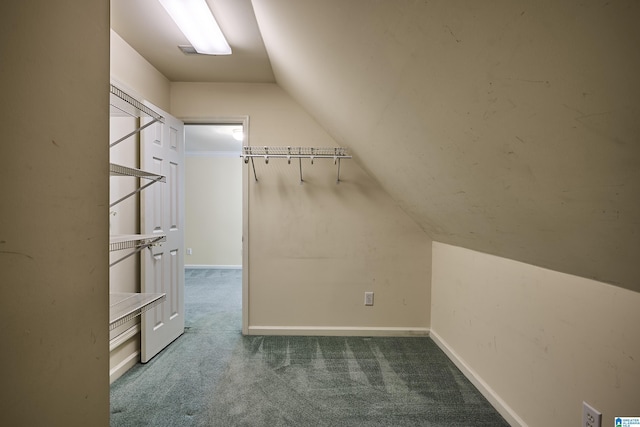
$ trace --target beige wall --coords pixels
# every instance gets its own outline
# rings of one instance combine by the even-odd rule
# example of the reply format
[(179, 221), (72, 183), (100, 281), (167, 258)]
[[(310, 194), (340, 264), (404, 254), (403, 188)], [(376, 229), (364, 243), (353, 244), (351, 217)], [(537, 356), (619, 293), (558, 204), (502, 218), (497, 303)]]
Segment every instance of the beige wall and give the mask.
[(110, 38), (111, 44), (110, 67), (111, 76), (119, 85), (123, 89), (128, 91), (131, 95), (135, 95), (150, 102), (164, 110), (169, 111), (170, 100), (169, 99), (169, 80), (139, 54), (115, 32), (111, 29)]
[(640, 343), (638, 336), (640, 294), (606, 284), (440, 243), (433, 243), (432, 336), (466, 365), (467, 373), (472, 372), (486, 385), (529, 426), (567, 426), (580, 424), (582, 403), (586, 401), (603, 413), (603, 426), (613, 425), (613, 416), (631, 416), (640, 413), (638, 394), (640, 383)]
[(108, 363), (108, 141), (109, 19), (108, 2), (65, 1), (61, 2), (36, 0), (31, 2), (2, 2), (0, 9), (0, 78), (2, 82), (1, 127), (4, 131), (0, 152), (0, 302), (2, 387), (0, 393), (0, 426), (109, 426)]
[[(422, 231), (354, 161), (344, 161), (342, 165), (343, 182), (336, 186), (336, 170), (332, 161), (304, 165), (305, 183), (300, 186), (297, 166), (273, 159), (268, 166), (258, 160), (256, 166), (259, 182), (254, 182), (248, 165), (242, 170), (248, 180), (249, 228), (249, 284), (248, 307), (250, 333), (353, 333), (372, 334), (425, 333), (429, 325), (431, 242)], [(275, 84), (229, 84), (171, 83), (171, 112), (178, 117), (196, 119), (250, 115), (249, 139), (252, 145), (292, 145), (335, 146), (334, 140)], [(364, 307), (364, 291), (375, 291), (375, 307)]]
[(190, 266), (230, 266), (237, 267), (242, 265), (242, 163), (239, 154), (235, 156), (187, 156), (185, 163), (185, 247), (193, 250), (192, 255), (185, 255), (185, 265)]

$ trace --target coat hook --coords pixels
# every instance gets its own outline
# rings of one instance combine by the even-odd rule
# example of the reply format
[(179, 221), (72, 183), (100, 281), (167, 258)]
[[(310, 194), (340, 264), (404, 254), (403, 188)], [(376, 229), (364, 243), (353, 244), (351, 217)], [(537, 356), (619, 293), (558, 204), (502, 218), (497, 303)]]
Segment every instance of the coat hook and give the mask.
[(302, 159), (303, 158), (299, 157), (299, 163), (300, 179), (300, 184), (303, 184), (302, 166)]
[(252, 156), (251, 158), (251, 161), (254, 174), (255, 181), (258, 182), (255, 166), (254, 160)]

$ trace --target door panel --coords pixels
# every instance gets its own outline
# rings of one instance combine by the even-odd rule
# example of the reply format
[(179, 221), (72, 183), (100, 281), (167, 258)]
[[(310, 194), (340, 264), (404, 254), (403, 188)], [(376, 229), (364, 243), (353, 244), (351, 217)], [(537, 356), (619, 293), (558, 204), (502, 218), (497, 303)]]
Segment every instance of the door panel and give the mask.
[(178, 179), (179, 165), (173, 162), (169, 162), (169, 173), (167, 183), (170, 197), (169, 212), (169, 228), (172, 232), (179, 228), (178, 222), (179, 222), (178, 208), (179, 209), (178, 203), (179, 197), (179, 184)]
[(141, 233), (146, 234), (166, 234), (166, 241), (145, 251), (142, 264), (142, 292), (165, 292), (167, 297), (165, 302), (146, 312), (142, 315), (141, 360), (144, 364), (184, 332), (184, 193), (184, 126), (182, 122), (156, 108), (165, 118), (165, 123), (156, 123), (143, 131), (141, 139), (141, 156), (140, 161), (142, 169), (166, 176), (166, 183), (157, 183), (142, 192), (141, 197)]
[[(150, 287), (145, 288), (145, 292), (156, 293), (164, 293), (166, 290), (166, 283), (162, 268), (163, 262), (163, 253), (157, 253), (152, 256), (152, 273)], [(155, 309), (150, 311), (147, 319), (154, 331), (163, 325), (163, 308), (161, 304)]]
[[(177, 316), (180, 316), (182, 310), (180, 308), (179, 304), (181, 299), (176, 286), (170, 288), (171, 295), (170, 302), (170, 306), (169, 319), (172, 320)], [(180, 279), (179, 277), (183, 269), (179, 264), (179, 260), (178, 251), (172, 250), (170, 253), (170, 276), (172, 281), (177, 283)]]

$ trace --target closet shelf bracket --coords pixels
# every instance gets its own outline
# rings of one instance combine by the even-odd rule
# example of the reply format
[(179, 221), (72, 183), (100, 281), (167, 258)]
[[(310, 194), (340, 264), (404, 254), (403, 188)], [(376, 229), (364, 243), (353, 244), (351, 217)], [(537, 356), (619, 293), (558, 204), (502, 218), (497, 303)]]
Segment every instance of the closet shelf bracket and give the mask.
[(112, 148), (116, 145), (134, 135), (138, 133), (155, 123), (160, 122), (160, 120), (155, 118), (152, 119), (152, 120), (139, 127), (122, 137), (110, 144), (110, 148)]
[(166, 241), (166, 235), (162, 234), (154, 234), (148, 235), (135, 234), (131, 235), (110, 235), (109, 250), (115, 251), (131, 249), (133, 250), (124, 256), (111, 263), (110, 266), (111, 267), (128, 258), (142, 251), (143, 249), (158, 245), (161, 243)]
[(151, 119), (126, 135), (116, 140), (110, 144), (111, 148), (134, 135), (139, 133), (146, 128), (157, 122), (164, 123), (164, 117), (140, 101), (131, 96), (111, 83), (110, 88), (110, 100), (111, 114), (115, 116), (122, 115), (129, 117), (139, 117), (137, 118), (147, 117)]
[(150, 172), (111, 163), (110, 166), (110, 176), (125, 176), (148, 179), (150, 180), (150, 182), (140, 187), (117, 200), (109, 204), (112, 207), (123, 201), (153, 184), (157, 182), (166, 182), (166, 176), (160, 175)]

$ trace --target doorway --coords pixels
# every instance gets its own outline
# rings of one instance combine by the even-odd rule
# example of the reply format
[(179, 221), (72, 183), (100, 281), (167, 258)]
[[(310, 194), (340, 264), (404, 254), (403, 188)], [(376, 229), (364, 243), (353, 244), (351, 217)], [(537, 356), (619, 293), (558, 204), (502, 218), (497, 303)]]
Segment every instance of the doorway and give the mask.
[(232, 120), (199, 122), (185, 121), (185, 271), (204, 270), (239, 270), (242, 276), (242, 327), (243, 333), (247, 328), (246, 290), (248, 285), (246, 252), (248, 243), (243, 170), (240, 154), (247, 139), (248, 119), (244, 117)]

